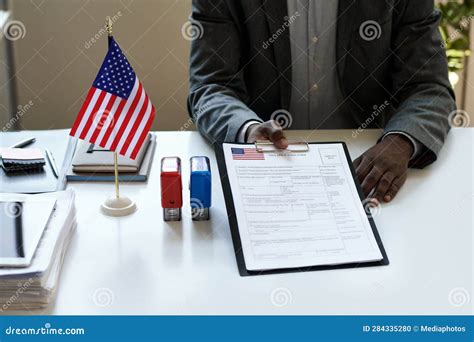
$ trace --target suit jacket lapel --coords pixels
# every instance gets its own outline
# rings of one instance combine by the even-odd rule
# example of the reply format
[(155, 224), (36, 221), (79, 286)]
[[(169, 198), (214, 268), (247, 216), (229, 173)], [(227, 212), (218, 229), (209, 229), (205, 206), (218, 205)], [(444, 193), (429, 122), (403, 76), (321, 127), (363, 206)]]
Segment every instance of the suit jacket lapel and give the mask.
[(278, 73), (280, 90), (281, 104), (281, 109), (289, 109), (291, 92), (291, 59), (290, 36), (289, 32), (290, 28), (284, 25), (288, 18), (287, 0), (262, 0), (267, 19), (270, 37), (283, 29), (283, 31), (273, 42), (273, 48), (275, 64)]
[(343, 76), (345, 69), (346, 59), (347, 53), (354, 29), (354, 23), (356, 4), (356, 0), (339, 0), (338, 11), (337, 31), (336, 46), (337, 68), (338, 78), (342, 88), (343, 84)]

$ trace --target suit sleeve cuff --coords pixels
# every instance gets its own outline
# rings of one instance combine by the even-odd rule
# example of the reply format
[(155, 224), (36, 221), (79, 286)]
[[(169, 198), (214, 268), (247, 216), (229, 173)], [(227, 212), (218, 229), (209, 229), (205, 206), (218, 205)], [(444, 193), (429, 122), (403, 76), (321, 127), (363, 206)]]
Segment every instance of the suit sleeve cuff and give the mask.
[(235, 142), (241, 143), (245, 143), (246, 141), (246, 134), (249, 127), (254, 124), (259, 124), (262, 122), (260, 121), (254, 120), (250, 120), (246, 122), (245, 122), (240, 128), (237, 134), (237, 141)]
[(413, 152), (410, 158), (410, 160), (412, 160), (418, 157), (423, 147), (423, 146), (420, 142), (410, 135), (404, 132), (400, 131), (391, 131), (384, 134), (381, 139), (382, 140), (389, 135), (394, 134), (399, 134), (404, 136), (411, 141), (411, 142), (413, 146)]

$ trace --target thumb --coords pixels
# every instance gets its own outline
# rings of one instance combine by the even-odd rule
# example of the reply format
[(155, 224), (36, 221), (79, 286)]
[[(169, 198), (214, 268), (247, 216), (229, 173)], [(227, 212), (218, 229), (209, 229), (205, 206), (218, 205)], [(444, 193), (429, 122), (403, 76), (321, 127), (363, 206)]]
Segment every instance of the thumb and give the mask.
[(279, 149), (286, 149), (288, 146), (288, 141), (284, 134), (282, 127), (276, 122), (276, 121), (273, 120), (269, 121), (267, 127), (266, 132), (265, 132), (269, 140)]

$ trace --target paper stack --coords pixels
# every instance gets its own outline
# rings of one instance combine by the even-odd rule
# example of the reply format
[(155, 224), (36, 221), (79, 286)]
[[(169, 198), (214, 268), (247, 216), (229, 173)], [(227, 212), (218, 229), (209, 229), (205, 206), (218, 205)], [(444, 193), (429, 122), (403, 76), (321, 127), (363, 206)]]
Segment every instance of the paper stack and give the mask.
[(0, 268), (0, 313), (9, 310), (33, 310), (46, 307), (54, 298), (60, 272), (67, 248), (76, 227), (76, 216), (74, 200), (74, 193), (71, 189), (65, 191), (36, 195), (12, 194), (0, 194), (0, 201), (26, 201), (34, 199), (49, 198), (56, 198), (56, 206), (48, 223), (30, 266), (22, 268)]

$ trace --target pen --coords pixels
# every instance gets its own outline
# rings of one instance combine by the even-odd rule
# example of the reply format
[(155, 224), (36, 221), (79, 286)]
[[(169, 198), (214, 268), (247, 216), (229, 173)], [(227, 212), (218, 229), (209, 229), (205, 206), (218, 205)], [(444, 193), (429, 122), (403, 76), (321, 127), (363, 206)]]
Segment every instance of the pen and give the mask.
[(35, 142), (36, 140), (36, 138), (34, 137), (30, 137), (30, 138), (20, 141), (11, 146), (10, 148), (22, 148), (27, 146)]
[(57, 168), (55, 160), (50, 150), (48, 149), (46, 149), (45, 152), (46, 152), (46, 156), (51, 167), (54, 175), (57, 179), (59, 176), (59, 172)]

